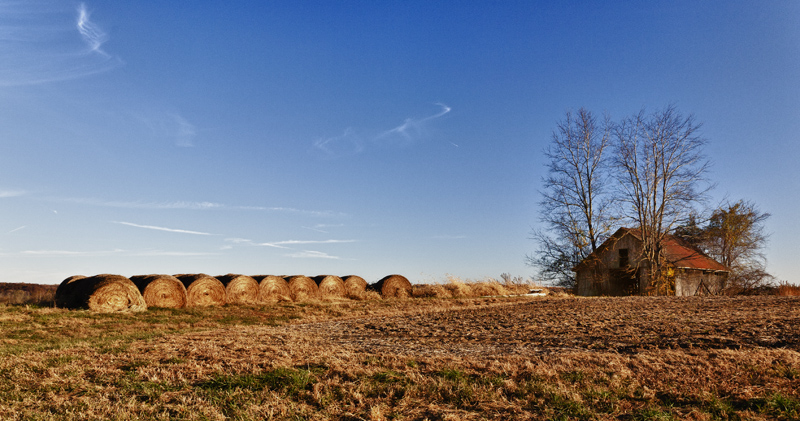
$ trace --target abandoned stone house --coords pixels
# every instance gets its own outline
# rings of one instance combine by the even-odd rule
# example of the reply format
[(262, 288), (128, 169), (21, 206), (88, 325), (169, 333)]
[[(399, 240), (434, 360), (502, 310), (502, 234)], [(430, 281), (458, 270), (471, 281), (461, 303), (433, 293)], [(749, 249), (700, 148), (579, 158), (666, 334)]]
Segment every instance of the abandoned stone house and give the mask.
[[(639, 295), (651, 293), (648, 264), (641, 259), (642, 241), (640, 231), (636, 229), (620, 228), (590, 255), (572, 269), (576, 274), (576, 294), (583, 296), (602, 296)], [(677, 237), (667, 235), (663, 245), (668, 274), (674, 286), (672, 293), (677, 296), (718, 295), (726, 283), (729, 271), (726, 267)]]

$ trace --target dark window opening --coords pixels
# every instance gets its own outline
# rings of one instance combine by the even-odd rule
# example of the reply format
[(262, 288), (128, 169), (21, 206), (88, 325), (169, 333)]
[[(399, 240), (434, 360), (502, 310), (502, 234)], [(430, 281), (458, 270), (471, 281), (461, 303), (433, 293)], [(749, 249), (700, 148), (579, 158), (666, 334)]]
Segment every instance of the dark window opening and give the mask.
[(619, 266), (620, 268), (624, 268), (628, 266), (629, 264), (629, 258), (628, 249), (620, 249), (618, 250), (619, 256)]

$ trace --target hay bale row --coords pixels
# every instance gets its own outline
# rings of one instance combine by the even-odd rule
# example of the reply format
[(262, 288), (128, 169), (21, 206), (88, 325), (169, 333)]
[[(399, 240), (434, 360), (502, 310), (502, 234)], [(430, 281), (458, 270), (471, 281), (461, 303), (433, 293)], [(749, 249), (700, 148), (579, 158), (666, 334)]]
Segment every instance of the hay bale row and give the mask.
[(104, 313), (119, 312), (135, 312), (147, 310), (147, 304), (134, 283), (129, 279), (121, 275), (101, 274), (90, 277), (73, 276), (64, 280), (57, 290), (56, 302), (59, 307), (74, 309), (79, 308), (87, 308), (93, 311)]
[(258, 302), (261, 304), (271, 304), (279, 302), (288, 302), (292, 301), (292, 295), (289, 285), (286, 280), (282, 277), (271, 275), (259, 275), (254, 277), (259, 283)]
[(370, 286), (370, 288), (380, 293), (383, 298), (410, 298), (412, 295), (413, 288), (408, 279), (401, 275), (393, 274), (395, 275), (390, 275), (383, 278), (376, 283)]
[(303, 275), (297, 275), (293, 276), (285, 277), (289, 287), (291, 296), (293, 301), (305, 301), (311, 299), (315, 299), (319, 297), (319, 288), (313, 279)]
[(177, 308), (182, 308), (186, 307), (188, 303), (187, 296), (187, 291), (183, 283), (177, 278), (171, 275), (159, 274), (153, 274), (151, 275), (142, 275), (134, 276), (130, 278), (137, 287), (144, 299), (148, 307)]
[(258, 303), (259, 293), (259, 283), (253, 277), (237, 274), (226, 274), (216, 278), (225, 286), (226, 294), (226, 302), (232, 304), (253, 305)]
[(214, 306), (228, 304), (256, 305), (290, 301), (303, 301), (317, 299), (365, 299), (371, 295), (386, 298), (410, 298), (412, 289), (410, 282), (402, 275), (389, 275), (371, 286), (360, 276), (350, 275), (343, 278), (333, 275), (322, 275), (311, 278), (302, 275), (288, 276), (259, 275), (253, 276), (230, 274), (214, 277), (205, 274), (151, 275), (139, 275), (128, 278), (118, 275), (103, 274), (90, 277), (78, 275), (67, 278), (56, 289), (56, 306), (66, 308), (87, 308), (97, 312), (142, 311), (150, 307), (176, 308)]
[(346, 296), (351, 299), (362, 300), (366, 298), (366, 289), (368, 285), (367, 281), (361, 277), (354, 275), (350, 275), (343, 278)]
[(225, 286), (216, 278), (202, 273), (200, 274), (186, 274), (176, 275), (186, 288), (187, 292), (187, 307), (193, 307), (218, 306), (224, 305), (227, 299)]
[(334, 275), (320, 275), (313, 278), (319, 289), (320, 296), (324, 298), (332, 298), (334, 299), (346, 297), (346, 290), (342, 278)]

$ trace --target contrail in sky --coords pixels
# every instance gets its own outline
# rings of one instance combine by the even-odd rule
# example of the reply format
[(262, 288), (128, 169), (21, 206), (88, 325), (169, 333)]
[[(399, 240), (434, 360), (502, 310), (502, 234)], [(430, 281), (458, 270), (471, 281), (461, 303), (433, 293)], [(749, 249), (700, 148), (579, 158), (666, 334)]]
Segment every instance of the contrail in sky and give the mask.
[(213, 234), (202, 232), (194, 231), (168, 228), (155, 226), (145, 225), (141, 225), (128, 222), (115, 222), (115, 223), (139, 228), (155, 230), (168, 232), (188, 234), (209, 236)]
[(102, 44), (108, 39), (106, 33), (90, 20), (90, 14), (85, 4), (81, 3), (78, 8), (78, 13), (77, 28), (81, 35), (85, 43), (89, 46), (91, 51), (95, 51), (104, 55), (108, 55), (101, 49)]
[(26, 226), (20, 226), (20, 227), (13, 229), (7, 232), (7, 233), (11, 233), (19, 231), (26, 228)]
[(391, 134), (401, 134), (409, 138), (408, 129), (418, 129), (423, 123), (443, 116), (451, 111), (451, 108), (444, 104), (440, 103), (435, 103), (442, 108), (439, 113), (417, 120), (410, 118), (406, 119), (404, 123), (392, 129), (386, 131), (379, 135), (378, 138), (384, 137)]

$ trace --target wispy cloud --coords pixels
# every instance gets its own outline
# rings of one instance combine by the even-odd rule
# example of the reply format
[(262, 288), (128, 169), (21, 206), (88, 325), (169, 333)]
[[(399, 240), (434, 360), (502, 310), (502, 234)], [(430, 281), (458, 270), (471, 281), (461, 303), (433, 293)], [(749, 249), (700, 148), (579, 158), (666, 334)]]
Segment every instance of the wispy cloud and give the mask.
[(420, 119), (408, 118), (400, 125), (394, 128), (385, 131), (376, 137), (379, 139), (390, 137), (393, 135), (400, 135), (405, 139), (409, 140), (416, 136), (422, 134), (426, 123), (430, 121), (441, 117), (450, 112), (451, 108), (441, 103), (437, 103), (441, 108), (440, 112)]
[(37, 1), (27, 1), (7, 4), (0, 15), (0, 60), (3, 64), (0, 68), (0, 86), (19, 86), (44, 84), (84, 77), (110, 70), (122, 64), (120, 59), (105, 52), (101, 47), (109, 38), (102, 26), (91, 19), (91, 14), (86, 4), (80, 4), (75, 8), (62, 8), (62, 5)]
[(331, 244), (352, 243), (357, 241), (355, 240), (338, 240), (334, 239), (324, 240), (287, 240), (272, 242), (257, 242), (249, 239), (239, 238), (229, 238), (224, 240), (230, 243), (254, 246), (260, 246), (277, 248), (282, 249), (292, 249), (288, 246), (306, 245), (315, 244), (315, 245), (324, 244)]
[(285, 254), (284, 257), (297, 258), (307, 258), (322, 259), (343, 260), (337, 256), (330, 255), (326, 253), (318, 251), (305, 250), (300, 252)]
[(271, 244), (280, 245), (297, 245), (320, 244), (329, 244), (348, 243), (352, 243), (356, 240), (338, 240), (330, 239), (328, 240), (289, 240), (276, 242)]
[[(283, 249), (289, 249), (291, 248), (272, 243), (264, 242), (256, 242), (250, 239), (238, 238), (227, 238), (223, 241), (239, 245), (252, 246), (259, 246), (276, 248)], [(233, 247), (229, 246), (225, 249), (229, 249)]]
[(0, 198), (5, 198), (16, 197), (26, 195), (26, 192), (21, 190), (0, 190)]
[(468, 237), (465, 235), (438, 235), (431, 237), (431, 239), (443, 240), (464, 239)]
[(328, 228), (332, 228), (341, 227), (345, 225), (343, 224), (314, 224), (316, 225), (310, 227), (306, 226), (302, 226), (301, 228), (314, 231), (325, 234), (329, 234)]
[(153, 202), (131, 201), (118, 201), (89, 198), (54, 198), (51, 200), (73, 203), (95, 206), (123, 208), (130, 209), (151, 209), (155, 210), (162, 209), (177, 209), (200, 210), (219, 209), (227, 207), (222, 204), (211, 202), (176, 201), (170, 202)]
[(173, 117), (177, 126), (176, 139), (176, 145), (180, 147), (191, 147), (195, 146), (193, 140), (197, 133), (197, 131), (194, 125), (190, 123), (184, 118), (178, 115), (174, 115)]
[(147, 225), (143, 225), (127, 222), (113, 222), (115, 223), (128, 226), (145, 229), (161, 231), (175, 233), (198, 235), (209, 236), (214, 234), (202, 232), (181, 229), (177, 229), (155, 226)]
[[(399, 125), (390, 129), (380, 131), (377, 135), (369, 136), (360, 135), (352, 128), (348, 128), (340, 135), (318, 139), (313, 142), (313, 148), (328, 158), (353, 155), (363, 152), (366, 148), (364, 138), (368, 139), (375, 144), (394, 144), (405, 145), (413, 142), (418, 139), (428, 136), (428, 125), (434, 120), (442, 117), (451, 111), (450, 107), (442, 103), (436, 103), (440, 108), (439, 112), (422, 118), (407, 118)], [(457, 147), (454, 143), (448, 142)]]
[(18, 227), (7, 232), (7, 234), (8, 234), (22, 230), (26, 228), (27, 227), (23, 225), (23, 226)]
[(132, 256), (153, 257), (163, 256), (170, 257), (187, 257), (210, 256), (219, 255), (219, 253), (205, 252), (198, 252), (176, 251), (151, 250), (149, 251), (140, 251), (131, 253)]
[(201, 252), (179, 251), (150, 250), (134, 251), (118, 249), (110, 250), (88, 251), (62, 250), (25, 250), (18, 253), (25, 256), (37, 256), (56, 257), (60, 256), (71, 257), (95, 257), (112, 256), (147, 257), (165, 256), (170, 257), (185, 257), (204, 256), (217, 255), (220, 253)]
[(338, 156), (346, 156), (358, 154), (364, 150), (364, 144), (362, 138), (351, 128), (347, 128), (343, 134), (337, 136), (317, 139), (313, 144), (314, 148), (322, 152), (329, 157)]
[(124, 252), (124, 250), (116, 249), (115, 250), (99, 251), (84, 251), (62, 250), (27, 250), (20, 252), (23, 255), (50, 256), (82, 256), (91, 257), (112, 255), (116, 254), (120, 254)]
[(133, 118), (149, 130), (154, 137), (160, 140), (165, 140), (179, 147), (195, 147), (195, 141), (198, 131), (197, 127), (181, 114), (177, 112), (169, 111), (157, 110), (137, 113), (133, 113)]
[(230, 205), (213, 202), (203, 202), (183, 201), (161, 202), (125, 201), (121, 201), (105, 200), (93, 198), (48, 198), (47, 200), (80, 204), (94, 206), (112, 207), (129, 209), (178, 210), (229, 210), (252, 211), (260, 211), (286, 213), (297, 214), (314, 217), (331, 218), (348, 216), (347, 214), (328, 210), (308, 210), (289, 207), (276, 207), (254, 206)]
[(256, 210), (271, 211), (275, 212), (299, 214), (317, 217), (343, 217), (347, 215), (343, 213), (327, 210), (320, 211), (318, 210), (307, 210), (288, 207), (256, 207), (240, 206), (236, 209), (248, 210), (246, 209)]
[(84, 41), (92, 52), (96, 52), (106, 56), (108, 55), (101, 49), (102, 44), (106, 42), (108, 38), (106, 33), (96, 24), (90, 20), (90, 13), (84, 3), (81, 3), (78, 8), (77, 28)]

